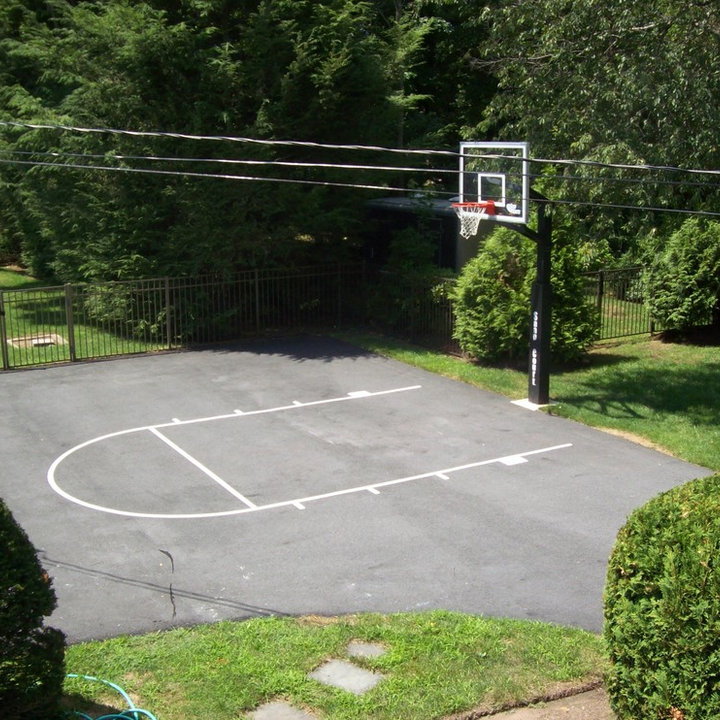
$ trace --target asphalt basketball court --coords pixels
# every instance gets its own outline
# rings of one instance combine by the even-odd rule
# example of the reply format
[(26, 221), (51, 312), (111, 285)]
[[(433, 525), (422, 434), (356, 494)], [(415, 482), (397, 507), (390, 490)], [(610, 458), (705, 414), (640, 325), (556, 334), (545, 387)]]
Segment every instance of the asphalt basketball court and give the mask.
[(233, 618), (285, 614), (415, 611), (438, 608), (497, 616), (536, 619), (600, 630), (606, 561), (617, 532), (631, 510), (659, 492), (709, 471), (576, 423), (513, 405), (506, 399), (327, 338), (303, 337), (252, 342), (195, 351), (7, 373), (0, 376), (2, 387), (0, 494), (33, 540), (54, 583), (60, 605), (50, 621), (73, 641)]

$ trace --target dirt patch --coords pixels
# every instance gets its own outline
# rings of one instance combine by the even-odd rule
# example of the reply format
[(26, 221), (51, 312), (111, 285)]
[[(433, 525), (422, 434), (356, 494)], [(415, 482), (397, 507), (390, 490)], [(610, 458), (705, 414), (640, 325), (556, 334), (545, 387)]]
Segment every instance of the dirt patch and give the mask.
[(342, 620), (336, 616), (305, 615), (298, 618), (297, 619), (298, 624), (322, 627), (323, 626), (328, 626), (337, 624)]
[(51, 332), (50, 334), (25, 336), (21, 337), (9, 338), (7, 342), (14, 348), (23, 349), (63, 345), (67, 344), (64, 338), (60, 335)]
[(594, 428), (612, 435), (623, 438), (630, 441), (653, 450), (661, 452), (667, 455), (675, 457), (675, 455), (667, 449), (641, 436), (631, 432), (619, 430), (613, 428), (601, 427)]

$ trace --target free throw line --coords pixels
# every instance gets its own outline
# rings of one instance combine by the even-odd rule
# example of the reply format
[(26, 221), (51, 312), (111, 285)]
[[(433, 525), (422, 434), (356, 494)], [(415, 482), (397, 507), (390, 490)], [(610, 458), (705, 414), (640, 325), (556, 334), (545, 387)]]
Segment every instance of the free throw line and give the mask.
[(155, 427), (150, 427), (148, 430), (161, 440), (185, 459), (187, 460), (224, 489), (251, 509), (257, 509), (257, 506), (198, 460), (192, 456), (162, 433)]

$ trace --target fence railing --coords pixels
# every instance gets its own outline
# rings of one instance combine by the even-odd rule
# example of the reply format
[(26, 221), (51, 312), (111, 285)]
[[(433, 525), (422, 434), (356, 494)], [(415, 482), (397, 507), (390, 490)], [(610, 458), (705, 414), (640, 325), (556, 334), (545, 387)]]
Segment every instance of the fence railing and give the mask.
[(81, 360), (180, 348), (199, 344), (226, 341), (278, 329), (324, 327), (360, 320), (363, 307), (364, 270), (360, 265), (284, 270), (255, 270), (238, 273), (230, 277), (167, 278), (95, 284), (68, 284), (64, 286), (0, 291), (0, 338), (3, 370), (56, 362)]
[(450, 293), (455, 283), (455, 279), (441, 277), (421, 280), (400, 276), (394, 273), (380, 272), (373, 276), (367, 291), (368, 295), (368, 322), (386, 334), (402, 338), (422, 346), (438, 348), (448, 352), (459, 352), (460, 348), (454, 337), (455, 318)]
[[(379, 286), (387, 285), (390, 289), (383, 293), (385, 322), (382, 329), (387, 332), (426, 346), (439, 347), (451, 352), (458, 352), (460, 348), (453, 336), (455, 320), (451, 301), (449, 296), (454, 280), (440, 278), (432, 282), (414, 286), (393, 275), (384, 276), (380, 273)], [(597, 308), (600, 320), (598, 340), (602, 340), (658, 332), (663, 328), (652, 319), (644, 303), (645, 291), (643, 276), (643, 268), (638, 266), (624, 269), (612, 270), (603, 270), (585, 274), (585, 289), (587, 301)], [(388, 307), (394, 308), (394, 314), (387, 316)], [(378, 318), (371, 308), (370, 318)], [(377, 293), (378, 282), (373, 285)]]
[(662, 329), (651, 317), (644, 302), (646, 291), (643, 275), (643, 268), (639, 266), (621, 269), (607, 269), (585, 274), (587, 298), (597, 307), (600, 317), (600, 340), (616, 338), (655, 332)]
[[(2, 370), (42, 364), (149, 352), (238, 339), (275, 330), (325, 328), (342, 324), (369, 325), (419, 344), (456, 352), (460, 349), (453, 337), (454, 317), (450, 293), (454, 280), (443, 278), (420, 282), (386, 273), (368, 275), (362, 266), (336, 266), (281, 270), (252, 270), (225, 277), (171, 278), (0, 291), (0, 338)], [(587, 299), (599, 309), (601, 318), (600, 340), (656, 331), (644, 306), (641, 268), (621, 270), (607, 270), (586, 275)]]

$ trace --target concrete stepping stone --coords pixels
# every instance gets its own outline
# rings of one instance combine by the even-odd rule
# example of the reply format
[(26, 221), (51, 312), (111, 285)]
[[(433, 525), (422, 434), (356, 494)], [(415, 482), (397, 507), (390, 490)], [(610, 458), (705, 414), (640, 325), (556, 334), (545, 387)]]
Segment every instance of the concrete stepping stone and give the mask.
[(376, 658), (382, 656), (387, 652), (386, 648), (380, 644), (360, 641), (351, 641), (348, 645), (347, 652), (350, 657), (365, 658)]
[(311, 672), (308, 677), (327, 685), (339, 688), (357, 695), (361, 695), (374, 687), (385, 677), (381, 674), (369, 671), (359, 667), (353, 663), (342, 660), (330, 660)]
[(276, 701), (259, 706), (256, 710), (250, 713), (250, 717), (254, 720), (316, 720), (316, 717), (308, 712), (294, 707), (285, 702)]

